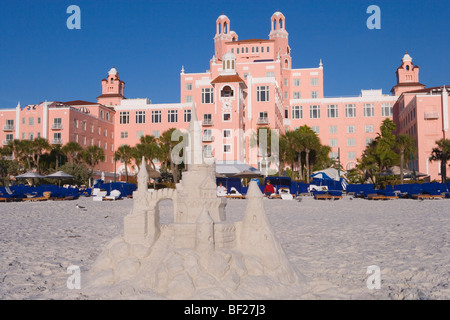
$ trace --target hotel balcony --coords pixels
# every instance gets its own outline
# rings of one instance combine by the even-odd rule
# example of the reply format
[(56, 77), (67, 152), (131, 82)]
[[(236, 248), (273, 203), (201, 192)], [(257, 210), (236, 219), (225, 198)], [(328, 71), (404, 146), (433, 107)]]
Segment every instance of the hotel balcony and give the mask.
[(3, 126), (3, 131), (9, 131), (7, 132), (14, 131), (14, 125), (7, 125), (9, 124)]
[(60, 123), (55, 123), (51, 124), (51, 129), (54, 130), (61, 130), (62, 128), (62, 124)]
[(7, 146), (10, 141), (13, 141), (11, 140), (3, 140), (2, 143), (3, 146)]
[(53, 145), (62, 145), (62, 139), (51, 139), (50, 143)]
[(205, 126), (213, 126), (213, 122), (212, 119), (203, 119), (202, 121), (202, 125)]
[(269, 118), (267, 117), (258, 117), (256, 123), (257, 121), (257, 125), (268, 125), (269, 123)]
[(214, 141), (214, 137), (210, 135), (204, 135), (202, 139), (204, 143), (205, 142), (212, 142)]

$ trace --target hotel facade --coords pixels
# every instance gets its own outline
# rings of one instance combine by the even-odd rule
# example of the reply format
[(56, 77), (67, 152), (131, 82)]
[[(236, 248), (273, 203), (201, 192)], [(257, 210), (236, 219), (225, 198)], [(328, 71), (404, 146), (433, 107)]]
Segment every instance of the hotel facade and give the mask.
[[(136, 145), (142, 136), (149, 135), (156, 137), (171, 128), (187, 130), (193, 112), (195, 112), (202, 128), (203, 157), (214, 157), (218, 161), (241, 161), (264, 171), (271, 165), (265, 156), (252, 143), (256, 131), (260, 128), (268, 128), (276, 130), (281, 134), (304, 125), (310, 126), (318, 135), (322, 143), (331, 147), (330, 157), (336, 158), (340, 149), (340, 161), (346, 170), (354, 168), (365, 147), (376, 137), (383, 119), (389, 118), (396, 122), (398, 133), (405, 133), (415, 138), (417, 145), (417, 154), (408, 164), (410, 168), (428, 174), (431, 179), (439, 179), (440, 163), (427, 161), (437, 140), (448, 137), (449, 120), (448, 114), (449, 94), (445, 86), (428, 88), (419, 82), (419, 67), (413, 64), (409, 53), (404, 55), (396, 72), (396, 82), (389, 94), (383, 94), (382, 90), (361, 90), (359, 97), (346, 97), (332, 98), (325, 97), (323, 81), (324, 68), (321, 59), (316, 67), (295, 69), (291, 53), (285, 15), (276, 11), (270, 19), (268, 39), (253, 39), (239, 40), (238, 35), (231, 27), (230, 19), (224, 15), (219, 16), (215, 24), (214, 51), (207, 72), (189, 73), (182, 67), (180, 75), (180, 103), (152, 104), (149, 99), (130, 99), (125, 97), (125, 82), (120, 79), (117, 69), (113, 67), (102, 81), (102, 93), (95, 102), (77, 100), (68, 102), (48, 101), (39, 104), (0, 110), (0, 138), (4, 146), (12, 139), (32, 139), (42, 137), (49, 139), (51, 144), (64, 144), (70, 141), (76, 141), (82, 146), (97, 145), (105, 150), (105, 159), (95, 168), (100, 171), (114, 172), (114, 152), (121, 144)], [(116, 172), (123, 172), (124, 166), (120, 162)]]

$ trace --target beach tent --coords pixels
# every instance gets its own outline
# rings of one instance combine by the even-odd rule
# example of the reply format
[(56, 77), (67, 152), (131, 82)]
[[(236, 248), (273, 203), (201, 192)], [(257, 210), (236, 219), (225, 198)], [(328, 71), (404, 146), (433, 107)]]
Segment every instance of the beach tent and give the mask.
[(347, 184), (348, 184), (345, 178), (345, 171), (341, 171), (339, 177), (339, 172), (337, 169), (333, 168), (329, 168), (321, 170), (315, 171), (309, 176), (315, 179), (322, 179), (320, 186), (321, 185), (327, 185), (328, 180), (332, 180), (341, 182), (342, 188), (346, 189)]

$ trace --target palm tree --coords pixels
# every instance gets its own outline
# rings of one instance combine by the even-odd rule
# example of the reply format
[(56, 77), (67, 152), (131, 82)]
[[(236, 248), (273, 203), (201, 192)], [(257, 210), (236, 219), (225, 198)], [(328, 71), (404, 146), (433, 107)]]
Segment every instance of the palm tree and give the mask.
[(444, 138), (437, 141), (436, 142), (437, 147), (433, 148), (432, 151), (430, 158), (429, 156), (429, 161), (440, 161), (441, 171), (441, 175), (442, 183), (446, 183), (446, 173), (447, 161), (450, 160), (450, 140), (448, 139), (444, 139)]
[[(167, 163), (167, 165), (170, 165), (171, 171), (174, 181), (174, 183), (178, 183), (178, 164), (173, 161), (172, 156), (172, 151), (175, 146), (181, 142), (177, 141), (172, 141), (172, 135), (176, 128), (170, 128), (170, 129), (162, 133), (159, 139), (159, 149), (158, 156), (159, 160), (163, 163)], [(182, 138), (186, 140), (186, 137)]]
[(399, 134), (396, 139), (395, 147), (398, 151), (400, 155), (400, 180), (402, 185), (403, 183), (404, 176), (403, 172), (405, 157), (408, 157), (415, 153), (415, 141), (411, 136), (404, 134)]
[(40, 159), (44, 151), (50, 151), (52, 148), (47, 139), (43, 138), (35, 138), (32, 144), (32, 148), (31, 148), (33, 159), (37, 168), (37, 172), (40, 173)]
[(91, 179), (93, 174), (94, 168), (100, 161), (104, 159), (105, 155), (103, 149), (95, 145), (92, 145), (87, 147), (87, 148), (83, 150), (81, 157), (86, 164), (90, 167), (89, 174), (89, 179)]
[(158, 147), (156, 138), (150, 135), (145, 135), (140, 138), (140, 143), (139, 143), (135, 146), (135, 150), (133, 158), (140, 162), (142, 157), (143, 156), (144, 156), (146, 160), (150, 163), (153, 168), (154, 169), (155, 169), (155, 165), (153, 161), (153, 159), (157, 158), (158, 151)]
[(309, 183), (310, 175), (310, 155), (311, 151), (316, 150), (317, 152), (320, 148), (321, 144), (320, 145), (320, 140), (316, 133), (309, 127), (306, 125), (303, 126), (299, 128), (299, 133), (301, 136), (301, 145), (305, 152), (305, 161), (307, 178), (307, 183)]
[(117, 150), (116, 152), (118, 159), (119, 157), (124, 164), (125, 166), (126, 183), (127, 182), (128, 184), (128, 165), (130, 165), (133, 158), (133, 148), (126, 144), (122, 144)]
[(82, 155), (83, 149), (76, 141), (70, 141), (63, 146), (61, 150), (67, 157), (72, 166), (75, 161), (80, 159)]
[(297, 157), (297, 151), (295, 147), (297, 134), (296, 136), (295, 131), (286, 131), (285, 134), (281, 135), (279, 141), (279, 151), (280, 167), (279, 171), (283, 170), (286, 163), (290, 164), (293, 175), (294, 171), (294, 164)]

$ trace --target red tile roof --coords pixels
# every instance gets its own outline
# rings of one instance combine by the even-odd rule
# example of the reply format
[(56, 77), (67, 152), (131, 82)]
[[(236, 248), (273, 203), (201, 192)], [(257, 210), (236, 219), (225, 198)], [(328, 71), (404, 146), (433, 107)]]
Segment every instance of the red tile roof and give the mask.
[(75, 100), (73, 101), (63, 102), (63, 104), (68, 105), (73, 105), (71, 106), (80, 105), (97, 105), (99, 104), (95, 102), (91, 102), (80, 100)]
[(219, 83), (234, 82), (241, 82), (245, 84), (244, 80), (238, 75), (237, 74), (235, 75), (221, 75), (216, 78), (212, 81), (211, 80), (211, 84)]

